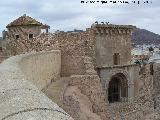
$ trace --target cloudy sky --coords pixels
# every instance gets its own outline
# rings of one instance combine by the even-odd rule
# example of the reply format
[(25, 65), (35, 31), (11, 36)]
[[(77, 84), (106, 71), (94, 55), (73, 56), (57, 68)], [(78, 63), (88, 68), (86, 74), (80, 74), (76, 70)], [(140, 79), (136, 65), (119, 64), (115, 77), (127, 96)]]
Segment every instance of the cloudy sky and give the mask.
[[(1, 0), (0, 3), (0, 31), (4, 30), (6, 25), (15, 19), (24, 14), (26, 14), (36, 19), (41, 22), (45, 23), (51, 26), (51, 31), (60, 30), (64, 30), (64, 31), (76, 29), (81, 29), (85, 30), (85, 28), (90, 27), (93, 22), (97, 21), (102, 22), (100, 21), (109, 22), (113, 24), (128, 24), (135, 25), (140, 28), (143, 28), (149, 30), (158, 34), (160, 34), (160, 0), (152, 0), (152, 4), (150, 0), (148, 5), (147, 3), (143, 4), (141, 2), (145, 0), (140, 0), (141, 4), (134, 4), (130, 2), (133, 0), (129, 0), (127, 1), (131, 3), (129, 4), (119, 4), (121, 3), (115, 4), (110, 3), (108, 4), (94, 3), (95, 4), (87, 3), (83, 3), (82, 5), (81, 0)], [(134, 1), (138, 2), (138, 0)]]

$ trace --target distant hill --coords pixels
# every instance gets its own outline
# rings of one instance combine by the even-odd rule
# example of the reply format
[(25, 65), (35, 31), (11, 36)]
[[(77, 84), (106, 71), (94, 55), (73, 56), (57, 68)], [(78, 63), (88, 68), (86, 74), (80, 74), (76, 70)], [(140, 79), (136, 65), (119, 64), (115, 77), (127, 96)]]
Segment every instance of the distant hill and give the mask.
[(132, 44), (138, 45), (147, 44), (157, 44), (155, 45), (160, 44), (160, 35), (154, 33), (144, 29), (140, 29), (138, 28), (133, 32), (132, 39)]

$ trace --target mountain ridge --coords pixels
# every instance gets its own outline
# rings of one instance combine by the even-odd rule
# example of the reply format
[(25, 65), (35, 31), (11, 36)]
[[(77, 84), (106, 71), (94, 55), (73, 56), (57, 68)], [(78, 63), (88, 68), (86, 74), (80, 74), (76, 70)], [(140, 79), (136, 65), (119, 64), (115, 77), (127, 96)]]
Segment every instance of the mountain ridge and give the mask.
[(160, 44), (160, 35), (152, 32), (148, 30), (144, 29), (136, 28), (133, 33), (132, 36), (132, 44), (135, 45), (141, 45), (145, 44), (149, 45), (152, 44), (156, 44), (154, 45)]

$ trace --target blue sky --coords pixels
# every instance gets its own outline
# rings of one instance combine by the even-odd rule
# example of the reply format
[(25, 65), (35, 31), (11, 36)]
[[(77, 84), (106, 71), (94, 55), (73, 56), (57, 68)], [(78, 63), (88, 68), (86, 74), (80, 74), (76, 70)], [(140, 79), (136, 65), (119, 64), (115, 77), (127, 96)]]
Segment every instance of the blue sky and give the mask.
[[(81, 0), (26, 0), (1, 0), (0, 5), (0, 15), (1, 13), (0, 20), (0, 31), (4, 30), (6, 25), (15, 19), (23, 15), (24, 14), (26, 14), (36, 19), (41, 22), (45, 23), (51, 26), (51, 31), (60, 30), (69, 31), (67, 30), (80, 29), (84, 29), (90, 27), (92, 23), (96, 21), (103, 22), (101, 21), (108, 22), (109, 22), (113, 24), (129, 24), (137, 26), (137, 27), (149, 30), (158, 34), (160, 34), (159, 26), (160, 24), (160, 1), (156, 0), (152, 0), (152, 3), (148, 4), (128, 4), (130, 5), (124, 4), (97, 4), (99, 3), (91, 4), (81, 4)], [(129, 0), (127, 1), (131, 1), (133, 0)]]

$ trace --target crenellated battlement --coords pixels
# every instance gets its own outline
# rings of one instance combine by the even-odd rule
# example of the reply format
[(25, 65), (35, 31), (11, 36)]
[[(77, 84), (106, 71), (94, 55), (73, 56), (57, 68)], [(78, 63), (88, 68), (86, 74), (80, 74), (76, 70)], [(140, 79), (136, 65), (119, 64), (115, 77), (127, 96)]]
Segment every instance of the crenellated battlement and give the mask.
[(102, 23), (104, 24), (92, 24), (91, 28), (95, 31), (96, 34), (132, 34), (132, 31), (137, 27), (130, 25), (120, 25), (110, 24), (106, 24)]

